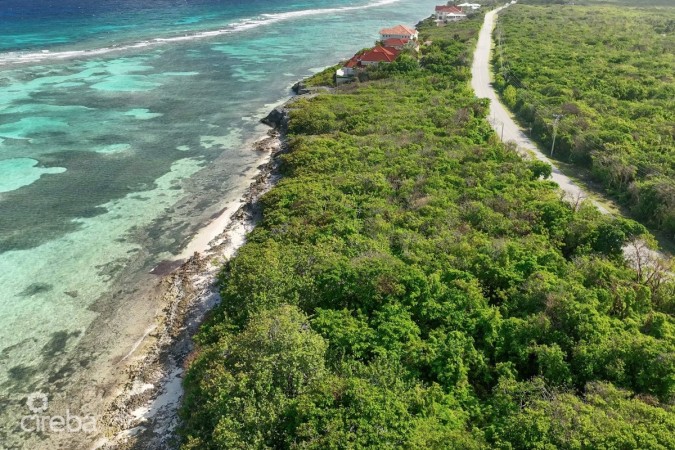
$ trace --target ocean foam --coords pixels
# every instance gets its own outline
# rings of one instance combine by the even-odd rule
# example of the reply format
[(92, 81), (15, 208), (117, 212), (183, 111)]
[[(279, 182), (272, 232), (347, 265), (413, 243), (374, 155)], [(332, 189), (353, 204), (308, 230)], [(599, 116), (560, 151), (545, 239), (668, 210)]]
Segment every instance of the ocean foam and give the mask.
[(48, 50), (44, 50), (37, 52), (12, 52), (0, 54), (0, 66), (7, 65), (38, 62), (50, 60), (61, 60), (79, 58), (86, 58), (104, 55), (110, 53), (145, 48), (145, 47), (216, 37), (244, 31), (285, 21), (313, 16), (341, 13), (384, 6), (396, 3), (402, 0), (380, 0), (364, 5), (333, 8), (313, 9), (279, 13), (263, 14), (258, 17), (244, 19), (230, 24), (220, 29), (191, 33), (180, 36), (163, 37), (124, 45), (99, 48), (95, 49), (52, 52)]

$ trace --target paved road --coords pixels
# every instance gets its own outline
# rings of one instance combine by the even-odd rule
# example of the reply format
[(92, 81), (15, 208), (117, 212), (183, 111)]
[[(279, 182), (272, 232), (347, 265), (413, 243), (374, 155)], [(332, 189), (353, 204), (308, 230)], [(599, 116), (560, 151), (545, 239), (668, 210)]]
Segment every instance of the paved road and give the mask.
[[(492, 33), (497, 13), (509, 5), (487, 12), (480, 34), (472, 66), (472, 86), (478, 98), (487, 98), (491, 100), (489, 119), (494, 129), (504, 142), (514, 142), (522, 152), (523, 149), (529, 150), (537, 158), (552, 165), (553, 169), (552, 178), (563, 190), (570, 201), (575, 202), (587, 198), (585, 192), (568, 177), (561, 173), (555, 164), (528, 138), (523, 130), (516, 124), (508, 110), (499, 101), (496, 93), (491, 84), (490, 58), (492, 43)], [(606, 214), (610, 212), (597, 202), (593, 202), (602, 213)]]
[[(516, 124), (507, 108), (501, 104), (491, 84), (491, 78), (490, 57), (492, 45), (492, 34), (497, 14), (509, 5), (487, 12), (480, 32), (472, 67), (472, 87), (479, 98), (488, 98), (490, 102), (490, 110), (489, 119), (493, 128), (504, 142), (514, 142), (521, 151), (525, 149), (536, 158), (549, 164), (553, 167), (552, 174), (552, 180), (557, 183), (564, 192), (569, 201), (576, 203), (588, 197), (586, 193), (568, 177), (562, 173), (554, 163), (528, 138), (523, 130)], [(652, 269), (664, 263), (668, 258), (663, 253), (647, 248), (643, 240), (624, 247), (624, 257), (633, 268), (648, 267)], [(599, 203), (591, 199), (600, 212), (604, 214), (611, 213)]]

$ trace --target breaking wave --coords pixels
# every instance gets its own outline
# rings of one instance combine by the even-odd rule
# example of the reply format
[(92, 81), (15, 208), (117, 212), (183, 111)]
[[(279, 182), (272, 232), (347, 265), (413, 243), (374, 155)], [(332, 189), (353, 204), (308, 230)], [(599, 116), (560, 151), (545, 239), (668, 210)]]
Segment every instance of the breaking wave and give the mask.
[(210, 38), (236, 33), (285, 21), (312, 16), (340, 13), (383, 6), (399, 2), (401, 0), (380, 0), (364, 5), (332, 8), (314, 9), (269, 14), (265, 14), (252, 18), (243, 19), (218, 29), (190, 33), (178, 36), (163, 37), (127, 44), (84, 50), (60, 51), (52, 52), (48, 50), (44, 50), (37, 52), (9, 52), (0, 54), (0, 65), (6, 65), (78, 58), (94, 57), (111, 53), (179, 42)]

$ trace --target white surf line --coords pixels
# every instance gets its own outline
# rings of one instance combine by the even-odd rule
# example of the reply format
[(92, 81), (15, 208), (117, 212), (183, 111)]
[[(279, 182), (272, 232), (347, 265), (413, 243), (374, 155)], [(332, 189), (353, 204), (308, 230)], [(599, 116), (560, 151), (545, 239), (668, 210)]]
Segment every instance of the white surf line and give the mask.
[[(227, 204), (219, 215), (204, 226), (193, 236), (191, 240), (178, 256), (174, 258), (177, 261), (188, 259), (195, 253), (202, 253), (207, 251), (218, 237), (220, 237), (232, 221), (232, 217), (246, 202), (242, 199), (238, 199), (227, 203)], [(245, 178), (250, 183), (254, 176)]]
[(122, 362), (129, 358), (140, 346), (147, 337), (157, 328), (157, 324), (152, 324), (146, 331), (140, 339), (135, 343), (134, 344), (129, 352), (119, 361)]
[(258, 17), (245, 19), (232, 23), (221, 29), (191, 33), (180, 36), (174, 36), (163, 38), (156, 38), (131, 44), (87, 50), (52, 52), (45, 50), (30, 53), (16, 52), (0, 53), (0, 66), (26, 63), (39, 62), (47, 60), (62, 60), (76, 58), (85, 58), (99, 56), (110, 53), (180, 42), (210, 38), (231, 34), (294, 19), (318, 15), (332, 14), (380, 7), (400, 2), (402, 0), (381, 0), (366, 5), (332, 8), (314, 9), (268, 14), (262, 14)]

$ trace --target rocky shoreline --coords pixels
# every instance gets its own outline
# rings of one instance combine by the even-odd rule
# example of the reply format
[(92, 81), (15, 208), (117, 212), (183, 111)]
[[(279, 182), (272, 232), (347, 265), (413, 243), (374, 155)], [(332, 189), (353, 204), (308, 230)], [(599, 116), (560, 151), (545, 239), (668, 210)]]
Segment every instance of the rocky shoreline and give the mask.
[(107, 406), (99, 424), (104, 436), (92, 448), (108, 450), (176, 448), (177, 440), (174, 431), (179, 422), (177, 413), (182, 396), (182, 376), (195, 349), (192, 338), (208, 313), (221, 300), (216, 282), (224, 260), (230, 259), (245, 241), (246, 234), (252, 230), (261, 218), (260, 198), (274, 186), (280, 177), (280, 155), (287, 151), (285, 136), (288, 126), (289, 105), (312, 92), (302, 92), (300, 96), (293, 97), (283, 105), (274, 109), (261, 121), (272, 128), (266, 137), (253, 144), (253, 151), (269, 155), (266, 162), (258, 167), (259, 172), (243, 197), (244, 204), (230, 218), (228, 225), (203, 253), (196, 253), (159, 281), (160, 295), (165, 306), (156, 319), (154, 325), (128, 355), (131, 361), (126, 370), (126, 378), (119, 393)]

